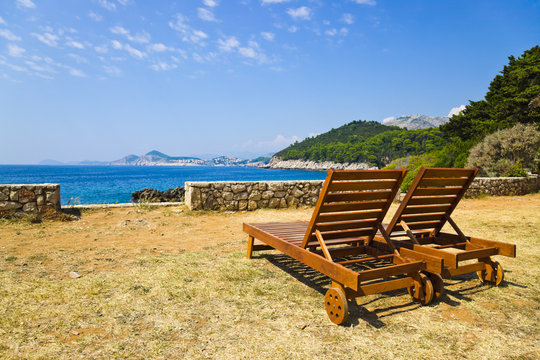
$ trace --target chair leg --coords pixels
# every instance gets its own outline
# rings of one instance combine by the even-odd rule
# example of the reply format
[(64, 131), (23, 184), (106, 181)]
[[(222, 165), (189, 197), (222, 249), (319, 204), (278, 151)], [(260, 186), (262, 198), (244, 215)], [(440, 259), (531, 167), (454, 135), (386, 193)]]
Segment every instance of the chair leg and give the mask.
[(247, 258), (250, 259), (252, 258), (253, 247), (254, 243), (254, 237), (250, 235), (249, 235), (248, 239), (247, 254)]

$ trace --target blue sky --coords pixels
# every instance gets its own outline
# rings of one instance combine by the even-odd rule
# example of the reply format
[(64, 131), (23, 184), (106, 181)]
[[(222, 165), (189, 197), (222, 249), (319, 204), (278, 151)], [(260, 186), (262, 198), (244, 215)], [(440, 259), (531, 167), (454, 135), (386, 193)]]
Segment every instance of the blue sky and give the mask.
[(454, 108), (483, 97), (491, 80), (502, 68), (510, 54), (517, 55), (540, 42), (540, 3), (536, 1), (480, 1), (350, 0), (336, 1), (306, 0), (227, 0), (152, 1), (134, 0), (1, 0), (0, 8), (0, 164), (33, 163), (49, 158), (65, 161), (84, 160), (114, 160), (131, 153), (142, 154), (154, 149), (173, 155), (225, 154), (247, 156), (275, 152), (297, 139), (323, 132), (354, 120), (377, 120), (407, 114), (445, 116)]

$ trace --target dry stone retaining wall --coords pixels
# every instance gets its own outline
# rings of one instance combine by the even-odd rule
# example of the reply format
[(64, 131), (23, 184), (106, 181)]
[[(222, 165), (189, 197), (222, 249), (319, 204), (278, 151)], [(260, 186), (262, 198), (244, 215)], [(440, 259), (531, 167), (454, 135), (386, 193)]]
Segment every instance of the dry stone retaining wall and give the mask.
[[(250, 182), (185, 182), (185, 204), (192, 210), (242, 211), (263, 208), (282, 208), (302, 206), (312, 206), (316, 204), (323, 181), (318, 179), (313, 181), (272, 181)], [(540, 177), (520, 178), (485, 178), (479, 177), (474, 180), (465, 196), (474, 197), (480, 194), (486, 194), (496, 196), (522, 195), (540, 190)]]
[(60, 210), (61, 206), (60, 199), (60, 184), (0, 184), (0, 215), (7, 215), (17, 213), (25, 213), (34, 214)]
[(492, 178), (486, 177), (476, 177), (465, 194), (466, 197), (474, 197), (482, 194), (486, 194), (494, 196), (500, 196), (523, 195), (540, 190), (540, 176), (532, 176), (527, 178), (523, 177), (496, 177)]
[(185, 187), (185, 203), (192, 210), (206, 210), (235, 211), (254, 210), (260, 208), (283, 208), (301, 206), (315, 206), (323, 181), (321, 180), (314, 181), (272, 181), (250, 182), (186, 182)]

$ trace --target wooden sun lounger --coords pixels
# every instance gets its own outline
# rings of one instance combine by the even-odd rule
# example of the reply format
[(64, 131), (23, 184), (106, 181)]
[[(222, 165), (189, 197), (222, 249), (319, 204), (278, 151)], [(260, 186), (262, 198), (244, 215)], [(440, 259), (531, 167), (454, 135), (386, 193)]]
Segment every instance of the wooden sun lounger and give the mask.
[[(332, 286), (325, 295), (325, 308), (332, 322), (342, 324), (348, 316), (348, 306), (347, 299), (353, 299), (360, 296), (406, 288), (414, 299), (423, 304), (429, 304), (436, 293), (430, 279), (420, 271), (441, 272), (443, 267), (443, 260), (425, 253), (417, 252), (404, 248), (399, 251), (392, 244), (373, 240), (377, 231), (386, 232), (381, 222), (393, 201), (405, 174), (406, 170), (379, 170), (335, 171), (331, 169), (328, 173), (310, 222), (294, 222), (243, 224), (243, 230), (249, 235), (247, 257), (251, 258), (253, 250), (276, 249), (318, 271), (332, 278)], [(254, 244), (255, 239), (262, 241), (265, 245)], [(355, 270), (362, 267), (366, 270)]]
[[(444, 259), (444, 266), (443, 271), (437, 274), (447, 277), (463, 274), (476, 272), (483, 283), (499, 285), (504, 277), (504, 271), (498, 262), (491, 260), (492, 255), (501, 255), (511, 257), (516, 257), (516, 246), (513, 244), (466, 236), (450, 216), (473, 180), (477, 172), (477, 168), (465, 169), (428, 168), (422, 167), (391, 221), (385, 228), (395, 248), (405, 248), (424, 253)], [(441, 232), (442, 227), (447, 223), (452, 227), (457, 234)], [(381, 232), (375, 239), (385, 241)], [(467, 260), (477, 260), (476, 262), (463, 264)]]

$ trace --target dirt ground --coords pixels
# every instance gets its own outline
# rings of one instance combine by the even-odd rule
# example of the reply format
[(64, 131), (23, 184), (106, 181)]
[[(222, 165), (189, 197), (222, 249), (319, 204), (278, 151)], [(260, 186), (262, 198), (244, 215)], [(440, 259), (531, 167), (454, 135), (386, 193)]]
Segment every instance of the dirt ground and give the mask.
[[(347, 326), (335, 326), (327, 318), (321, 301), (329, 280), (275, 252), (258, 253), (253, 260), (244, 259), (247, 236), (242, 232), (242, 222), (308, 220), (313, 209), (263, 210), (239, 213), (193, 212), (182, 206), (159, 208), (148, 206), (83, 211), (79, 220), (66, 222), (47, 220), (41, 223), (1, 220), (0, 225), (0, 359), (109, 358), (330, 358), (356, 355), (363, 358), (434, 358), (535, 359), (540, 357), (539, 305), (540, 235), (540, 194), (518, 197), (492, 197), (462, 201), (452, 216), (467, 235), (517, 243), (517, 259), (498, 257), (506, 272), (505, 282), (498, 288), (482, 285), (473, 274), (445, 280), (446, 294), (435, 304), (424, 307), (412, 302), (404, 290), (358, 298)], [(389, 218), (395, 210), (395, 204), (389, 212)]]

